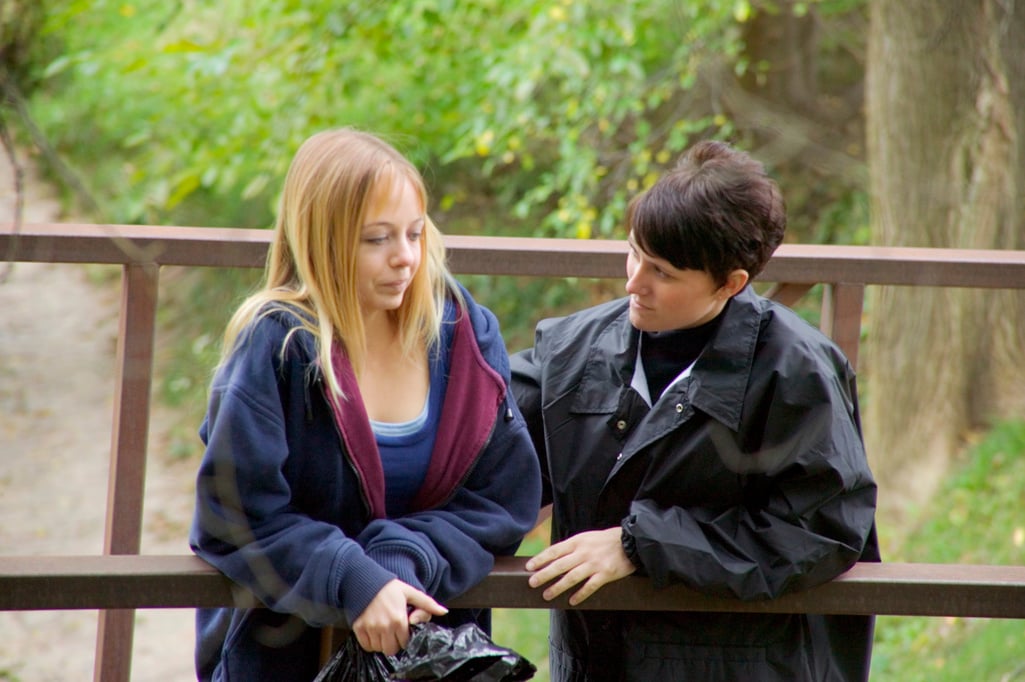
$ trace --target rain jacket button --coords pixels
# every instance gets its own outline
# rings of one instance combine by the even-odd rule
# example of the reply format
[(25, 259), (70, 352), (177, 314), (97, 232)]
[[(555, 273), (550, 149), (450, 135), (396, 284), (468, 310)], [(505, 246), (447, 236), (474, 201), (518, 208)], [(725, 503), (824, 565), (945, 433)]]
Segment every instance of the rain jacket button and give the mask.
[(616, 428), (621, 431), (623, 431), (627, 426), (627, 422), (624, 420), (619, 420), (616, 424)]
[(684, 409), (682, 404), (678, 403), (675, 407), (677, 413), (682, 413), (683, 409)]

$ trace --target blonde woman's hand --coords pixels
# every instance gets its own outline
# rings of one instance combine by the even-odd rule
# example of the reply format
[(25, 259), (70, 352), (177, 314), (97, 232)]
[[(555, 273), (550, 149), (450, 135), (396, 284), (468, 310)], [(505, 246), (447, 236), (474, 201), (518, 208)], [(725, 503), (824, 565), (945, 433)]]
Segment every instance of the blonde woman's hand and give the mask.
[(367, 652), (381, 652), (387, 655), (394, 655), (406, 646), (410, 637), (409, 628), (411, 624), (426, 622), (434, 615), (445, 615), (448, 610), (425, 593), (397, 579), (394, 579), (384, 585), (374, 598), (352, 624), (352, 629), (361, 647)]

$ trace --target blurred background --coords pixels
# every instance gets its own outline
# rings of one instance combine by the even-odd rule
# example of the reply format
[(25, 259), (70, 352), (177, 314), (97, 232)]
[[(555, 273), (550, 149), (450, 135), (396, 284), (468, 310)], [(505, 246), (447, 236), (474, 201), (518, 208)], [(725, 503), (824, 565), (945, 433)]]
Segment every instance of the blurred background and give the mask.
[[(780, 183), (788, 204), (790, 243), (1021, 249), (1025, 243), (1025, 18), (1025, 6), (998, 0), (549, 0), (402, 0), (397, 2), (317, 0), (5, 0), (0, 3), (0, 127), (10, 168), (31, 169), (33, 187), (45, 187), (51, 221), (270, 228), (284, 171), (299, 143), (317, 130), (350, 124), (384, 136), (416, 162), (428, 182), (433, 218), (447, 234), (623, 239), (624, 207), (699, 139), (724, 139), (753, 153)], [(879, 526), (886, 561), (1025, 562), (1025, 437), (1022, 344), (1025, 301), (1020, 293), (883, 287), (868, 290), (859, 378), (867, 447), (881, 487)], [(197, 269), (162, 276), (157, 385), (158, 437), (151, 452), (157, 474), (181, 479), (162, 497), (146, 498), (162, 541), (182, 552), (190, 507), (187, 483), (200, 454), (198, 429), (223, 324), (261, 273)], [(1024, 678), (1025, 622), (880, 617), (872, 675), (879, 680), (1010, 680)], [(463, 276), (464, 284), (500, 318), (510, 352), (530, 344), (537, 320), (622, 295), (622, 281)], [(0, 553), (26, 553), (26, 539), (11, 533), (15, 490), (34, 481), (15, 472), (16, 438), (33, 438), (27, 411), (0, 434), (1, 526)], [(545, 672), (547, 612), (498, 612), (495, 639), (528, 655)], [(51, 680), (36, 664), (45, 654), (15, 646), (0, 654), (0, 680)], [(118, 272), (94, 268), (62, 295), (67, 306), (116, 290)], [(191, 657), (191, 635), (177, 626), (156, 649), (178, 659)], [(0, 398), (21, 394), (25, 381), (14, 371), (0, 372)], [(1, 317), (14, 311), (16, 277), (0, 280)], [(534, 552), (547, 541), (542, 528), (527, 540), (522, 553)], [(798, 310), (816, 324), (817, 291)], [(30, 195), (10, 177), (4, 191), (19, 201)], [(41, 282), (17, 291), (18, 302), (48, 286)], [(12, 357), (14, 333), (3, 336), (2, 354)], [(4, 633), (25, 626), (2, 613)], [(55, 390), (73, 391), (72, 367)]]

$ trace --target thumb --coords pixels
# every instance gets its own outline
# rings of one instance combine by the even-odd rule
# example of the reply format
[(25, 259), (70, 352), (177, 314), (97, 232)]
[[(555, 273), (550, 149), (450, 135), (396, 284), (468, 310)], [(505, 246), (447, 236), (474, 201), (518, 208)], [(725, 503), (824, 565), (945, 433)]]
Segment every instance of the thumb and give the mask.
[(427, 594), (413, 588), (409, 588), (406, 597), (407, 601), (407, 605), (412, 606), (416, 609), (420, 609), (430, 614), (441, 616), (448, 613), (448, 609), (437, 602)]

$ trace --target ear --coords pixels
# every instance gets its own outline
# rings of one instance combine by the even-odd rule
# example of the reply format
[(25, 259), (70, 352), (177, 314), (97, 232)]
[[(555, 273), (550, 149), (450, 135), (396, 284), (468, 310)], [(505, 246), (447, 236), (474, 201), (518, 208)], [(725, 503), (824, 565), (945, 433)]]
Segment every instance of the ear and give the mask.
[(749, 274), (746, 270), (740, 269), (735, 269), (728, 274), (726, 282), (720, 289), (725, 298), (730, 298), (737, 294), (745, 287), (749, 280)]

